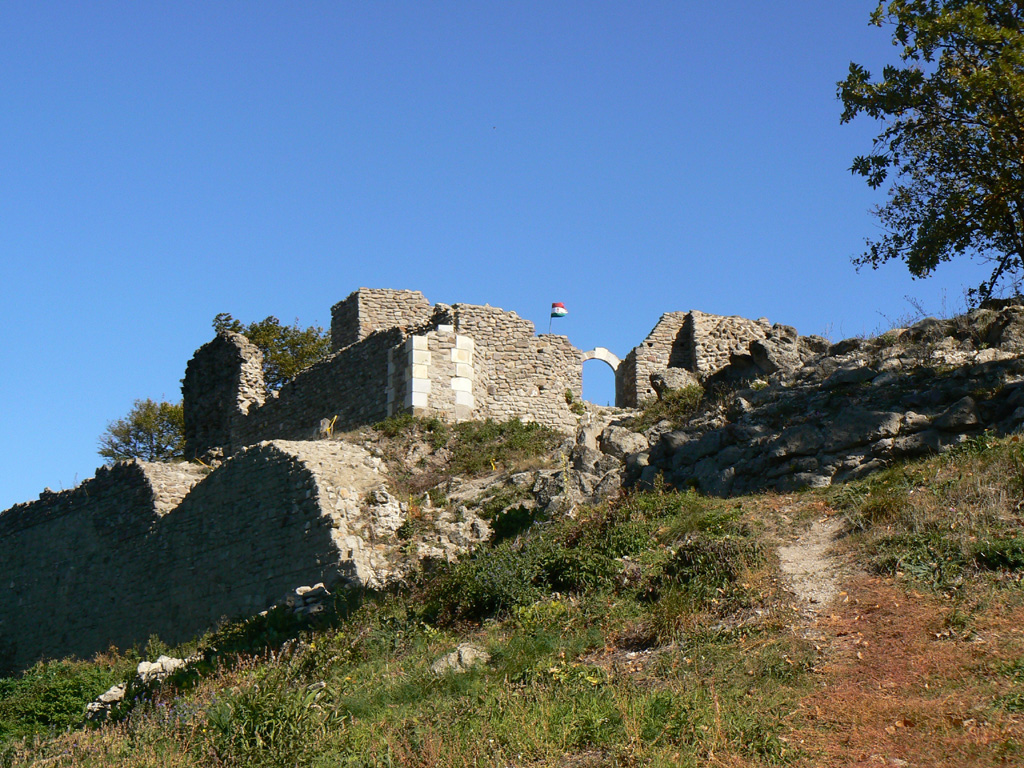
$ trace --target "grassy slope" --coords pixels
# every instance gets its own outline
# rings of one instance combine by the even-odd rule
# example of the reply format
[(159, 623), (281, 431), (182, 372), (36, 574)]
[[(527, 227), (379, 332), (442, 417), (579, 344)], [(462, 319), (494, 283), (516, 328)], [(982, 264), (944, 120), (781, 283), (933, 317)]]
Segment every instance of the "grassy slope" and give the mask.
[[(452, 567), (431, 573), (406, 592), (340, 605), (315, 628), (301, 628), (282, 615), (233, 624), (195, 643), (210, 659), (201, 672), (140, 700), (125, 720), (102, 727), (19, 739), (50, 697), (44, 666), (0, 686), (1, 765), (230, 765), (523, 765), (843, 766), (856, 765), (1012, 765), (1024, 763), (1024, 537), (1019, 506), (1024, 498), (1024, 443), (980, 439), (951, 455), (897, 467), (852, 485), (816, 493), (753, 496), (723, 501), (676, 493), (641, 493), (570, 520), (540, 525)], [(779, 578), (777, 546), (823, 515), (842, 515), (849, 533), (835, 545), (845, 561), (838, 600), (809, 620)], [(96, 691), (59, 694), (72, 710), (103, 688), (133, 660), (108, 656), (59, 668)], [(465, 640), (491, 652), (491, 664), (462, 675), (433, 676), (428, 666)]]

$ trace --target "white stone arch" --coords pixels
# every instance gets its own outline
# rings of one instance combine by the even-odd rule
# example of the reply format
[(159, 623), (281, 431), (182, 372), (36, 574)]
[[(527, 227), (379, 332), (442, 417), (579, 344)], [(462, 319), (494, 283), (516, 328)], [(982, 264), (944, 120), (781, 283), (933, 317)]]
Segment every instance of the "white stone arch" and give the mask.
[(583, 362), (595, 359), (603, 361), (611, 367), (613, 371), (617, 373), (621, 360), (609, 350), (603, 347), (597, 347), (592, 350), (584, 352), (582, 358)]
[(616, 405), (621, 405), (622, 397), (622, 391), (621, 360), (607, 348), (601, 347), (597, 347), (593, 349), (582, 353), (582, 359), (583, 363), (592, 360), (599, 360), (609, 366), (614, 374), (615, 390), (614, 400)]

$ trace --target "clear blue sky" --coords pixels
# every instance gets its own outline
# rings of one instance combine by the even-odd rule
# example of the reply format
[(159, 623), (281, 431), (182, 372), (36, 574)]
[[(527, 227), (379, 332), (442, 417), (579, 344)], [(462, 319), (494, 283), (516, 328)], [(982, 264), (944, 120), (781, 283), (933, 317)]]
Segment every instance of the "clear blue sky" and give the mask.
[[(691, 309), (769, 319), (834, 338), (873, 332), (911, 311), (908, 294), (934, 314), (961, 305), (963, 285), (980, 280), (978, 269), (945, 266), (929, 281), (910, 281), (902, 264), (858, 274), (848, 261), (877, 226), (868, 209), (884, 199), (847, 171), (877, 131), (870, 122), (840, 127), (835, 85), (853, 59), (875, 71), (896, 57), (887, 33), (866, 24), (875, 0), (672, 2), (44, 2), (0, 4), (0, 353), (0, 509), (94, 475), (97, 437), (139, 397), (179, 399), (179, 382), (192, 351), (212, 337), (211, 319), (222, 311), (248, 322), (268, 316), (328, 326), (330, 306), (359, 286), (421, 289), (431, 301), (486, 303), (517, 311), (546, 331), (550, 302), (564, 301), (571, 313), (554, 326), (582, 349), (605, 345), (621, 356), (641, 341), (664, 311)], [(611, 399), (611, 372), (596, 361), (585, 367), (585, 394), (601, 403)]]

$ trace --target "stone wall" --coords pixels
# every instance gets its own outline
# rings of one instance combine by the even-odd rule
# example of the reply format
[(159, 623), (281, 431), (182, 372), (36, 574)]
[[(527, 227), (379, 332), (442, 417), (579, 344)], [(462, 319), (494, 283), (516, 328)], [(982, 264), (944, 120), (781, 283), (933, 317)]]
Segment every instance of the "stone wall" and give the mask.
[(224, 332), (198, 350), (188, 364), (182, 384), (186, 454), (190, 458), (198, 456), (215, 447), (224, 447), (228, 452), (240, 446), (233, 443), (233, 437), (252, 407), (260, 407), (265, 401), (265, 388), (262, 370), (263, 357), (261, 351), (240, 333)]
[(284, 385), (276, 395), (235, 421), (236, 427), (232, 435), (232, 446), (250, 445), (263, 440), (280, 439), (307, 440), (318, 436), (320, 420), (336, 418), (335, 431), (378, 422), (387, 416), (388, 367), (390, 351), (406, 340), (403, 332), (399, 327), (374, 333), (360, 342), (346, 347), (329, 358), (309, 368)]
[[(650, 383), (650, 375), (668, 367), (673, 348), (679, 343), (680, 332), (686, 320), (688, 312), (672, 312), (663, 314), (656, 325), (642, 343), (633, 349), (624, 359), (621, 365), (622, 390), (617, 392), (617, 396), (621, 396), (621, 402), (615, 403), (622, 407), (637, 407), (640, 403), (656, 395)], [(677, 351), (676, 358), (678, 362), (682, 362), (682, 351)], [(689, 369), (692, 366), (678, 365)]]
[(691, 310), (687, 323), (683, 327), (685, 341), (683, 345), (691, 363), (689, 369), (703, 378), (716, 372), (729, 364), (731, 353), (739, 351), (745, 351), (751, 341), (765, 338), (771, 326), (767, 320), (755, 321), (736, 316), (719, 316)]
[(617, 405), (624, 407), (635, 407), (656, 394), (650, 382), (650, 376), (671, 367), (684, 368), (704, 378), (728, 365), (732, 351), (745, 350), (750, 341), (765, 338), (769, 326), (766, 321), (754, 321), (735, 316), (718, 316), (697, 311), (664, 313), (647, 337), (624, 358), (617, 373)]
[(582, 354), (564, 336), (535, 336), (532, 322), (498, 308), (463, 304), (430, 306), (419, 292), (358, 290), (333, 308), (332, 331), (336, 353), (305, 371), (264, 400), (255, 398), (253, 376), (259, 373), (259, 359), (252, 354), (255, 348), (239, 336), (227, 334), (202, 347), (189, 364), (184, 389), (189, 455), (197, 455), (215, 446), (222, 446), (228, 454), (265, 439), (311, 439), (317, 436), (322, 419), (333, 420), (337, 431), (372, 423), (397, 413), (435, 414), (449, 421), (522, 418), (566, 432), (575, 428), (577, 420), (565, 398), (569, 391), (575, 400), (582, 397)]
[(502, 420), (517, 417), (547, 425), (565, 431), (576, 428), (577, 420), (566, 401), (565, 392), (571, 392), (574, 399), (582, 398), (582, 353), (563, 336), (548, 334), (535, 337), (533, 323), (514, 314), (497, 308), (455, 304), (453, 308), (455, 332), (473, 338), (474, 418), (491, 418)]
[(40, 499), (0, 513), (0, 559), (5, 587), (0, 593), (0, 665), (7, 670), (21, 668), (42, 657), (71, 654), (86, 656), (114, 645), (121, 648), (144, 643), (152, 633), (169, 643), (181, 642), (223, 618), (261, 611), (297, 585), (343, 580), (379, 587), (385, 584), (391, 567), (383, 544), (405, 519), (400, 504), (381, 490), (380, 462), (358, 447), (334, 441), (295, 443), (281, 441), (249, 447), (204, 478), (205, 470), (197, 465), (123, 462), (102, 470), (75, 490), (41, 495)]
[(432, 310), (431, 305), (421, 292), (408, 290), (374, 289), (360, 288), (345, 299), (332, 307), (331, 337), (333, 352), (362, 340), (377, 331), (400, 327), (406, 328), (423, 324), (429, 320)]
[[(114, 641), (127, 646), (147, 639), (138, 620), (163, 605), (155, 585), (162, 583), (161, 548), (153, 546), (152, 532), (201, 476), (198, 467), (124, 462), (97, 471), (96, 477), (62, 493), (43, 492), (38, 501), (20, 504), (0, 514), (0, 558), (3, 588), (0, 592), (0, 672), (19, 668), (41, 656), (86, 655), (105, 648)], [(193, 548), (196, 542), (185, 542), (185, 550)]]

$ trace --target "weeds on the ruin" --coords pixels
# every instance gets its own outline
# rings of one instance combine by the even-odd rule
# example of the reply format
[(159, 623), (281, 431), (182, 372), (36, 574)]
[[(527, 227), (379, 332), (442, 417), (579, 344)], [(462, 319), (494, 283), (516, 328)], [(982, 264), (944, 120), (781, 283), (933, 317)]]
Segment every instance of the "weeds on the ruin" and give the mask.
[(694, 384), (675, 390), (667, 390), (658, 398), (649, 399), (641, 404), (641, 413), (629, 421), (627, 425), (633, 431), (641, 432), (662, 421), (668, 420), (674, 428), (682, 427), (698, 409), (704, 395), (704, 390), (700, 385)]
[(381, 448), (388, 465), (394, 493), (407, 497), (417, 497), (432, 491), (439, 500), (445, 496), (444, 485), (454, 477), (473, 477), (497, 471), (514, 471), (540, 461), (552, 451), (563, 437), (553, 430), (537, 423), (524, 423), (518, 419), (498, 423), (490, 419), (449, 424), (436, 417), (418, 417), (400, 413), (374, 425), (374, 430), (382, 437)]

